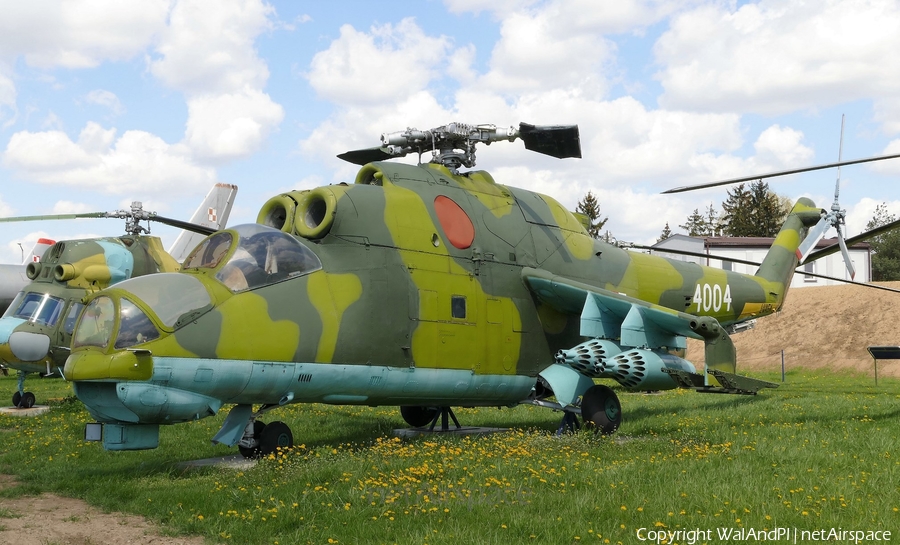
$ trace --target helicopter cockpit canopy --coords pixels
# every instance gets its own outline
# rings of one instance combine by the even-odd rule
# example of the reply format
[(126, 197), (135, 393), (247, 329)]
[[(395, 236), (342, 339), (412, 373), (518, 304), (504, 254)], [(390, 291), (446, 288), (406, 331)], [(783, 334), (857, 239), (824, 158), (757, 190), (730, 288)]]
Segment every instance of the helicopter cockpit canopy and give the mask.
[(185, 260), (183, 269), (216, 269), (215, 277), (234, 292), (247, 290), (289, 279), (322, 268), (321, 262), (313, 252), (293, 237), (281, 231), (259, 224), (245, 224), (214, 234), (202, 242)]
[(56, 324), (65, 305), (64, 300), (46, 293), (34, 292), (19, 292), (2, 317), (8, 316), (22, 319), (26, 321), (52, 327)]

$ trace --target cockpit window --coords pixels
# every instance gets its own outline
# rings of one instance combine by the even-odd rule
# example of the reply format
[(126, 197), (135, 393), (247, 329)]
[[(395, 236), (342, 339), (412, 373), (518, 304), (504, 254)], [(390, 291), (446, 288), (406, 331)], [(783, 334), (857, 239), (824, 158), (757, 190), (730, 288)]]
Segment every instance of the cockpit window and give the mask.
[(222, 282), (233, 291), (237, 292), (275, 283), (307, 273), (321, 268), (321, 263), (314, 253), (292, 236), (264, 225), (249, 224), (239, 226), (233, 229), (238, 235), (235, 249), (227, 261), (216, 274), (216, 278)]
[(72, 347), (86, 346), (107, 347), (111, 338), (115, 322), (115, 314), (114, 303), (109, 297), (101, 296), (90, 302), (83, 312), (76, 328)]
[(118, 333), (114, 347), (118, 349), (133, 346), (139, 344), (158, 338), (160, 333), (144, 312), (129, 300), (123, 298), (119, 300), (120, 310), (120, 323)]
[(12, 311), (11, 315), (31, 322), (49, 326), (54, 326), (59, 318), (64, 306), (64, 300), (45, 293), (33, 292), (26, 292), (21, 298), (17, 297), (13, 304), (8, 308)]
[(116, 284), (115, 288), (129, 291), (135, 298), (148, 306), (159, 319), (162, 324), (167, 327), (173, 327), (182, 316), (209, 307), (212, 301), (206, 289), (200, 281), (192, 275), (177, 273), (158, 273), (134, 278)]
[(214, 268), (219, 265), (231, 246), (233, 238), (232, 234), (226, 231), (222, 231), (212, 235), (199, 244), (184, 261), (184, 268)]
[(73, 333), (79, 315), (84, 306), (81, 302), (73, 302), (68, 311), (64, 323), (64, 332), (70, 335)]

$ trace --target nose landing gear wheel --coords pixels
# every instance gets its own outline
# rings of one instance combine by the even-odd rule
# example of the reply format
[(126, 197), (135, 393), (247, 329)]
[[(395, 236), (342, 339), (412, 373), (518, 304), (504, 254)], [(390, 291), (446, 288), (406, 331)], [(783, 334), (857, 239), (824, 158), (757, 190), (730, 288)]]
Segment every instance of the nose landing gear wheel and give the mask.
[(620, 426), (622, 419), (621, 405), (615, 393), (609, 387), (601, 385), (594, 385), (584, 393), (581, 406), (582, 416), (586, 427), (590, 426), (603, 435), (613, 434)]
[(12, 401), (13, 406), (17, 408), (22, 408), (26, 409), (31, 408), (34, 406), (36, 399), (33, 393), (29, 392), (22, 394), (18, 391), (13, 394)]

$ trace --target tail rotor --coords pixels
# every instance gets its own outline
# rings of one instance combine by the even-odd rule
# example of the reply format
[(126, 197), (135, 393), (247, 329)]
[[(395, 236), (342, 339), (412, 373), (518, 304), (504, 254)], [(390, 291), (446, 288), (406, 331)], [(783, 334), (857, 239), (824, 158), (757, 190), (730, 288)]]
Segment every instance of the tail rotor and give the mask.
[[(798, 248), (796, 253), (801, 264), (805, 262), (830, 226), (835, 228), (842, 256), (851, 280), (855, 279), (855, 270), (848, 251), (842, 226), (845, 226), (846, 210), (841, 208), (839, 202), (840, 180), (840, 166), (838, 166), (834, 200), (830, 212), (822, 211), (823, 215), (819, 221), (810, 231)], [(838, 163), (841, 163), (844, 125), (844, 117), (842, 116), (841, 134)]]

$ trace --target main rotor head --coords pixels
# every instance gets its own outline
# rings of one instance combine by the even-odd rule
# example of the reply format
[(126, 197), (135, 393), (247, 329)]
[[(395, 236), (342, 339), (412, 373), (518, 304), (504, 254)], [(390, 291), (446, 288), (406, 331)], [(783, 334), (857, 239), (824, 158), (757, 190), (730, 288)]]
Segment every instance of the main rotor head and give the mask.
[(519, 127), (500, 128), (491, 124), (472, 125), (460, 123), (451, 123), (446, 125), (427, 130), (408, 128), (404, 131), (382, 134), (380, 147), (349, 151), (337, 157), (356, 164), (363, 165), (370, 162), (404, 156), (411, 153), (418, 153), (420, 165), (423, 153), (431, 152), (431, 163), (442, 164), (455, 173), (462, 167), (471, 168), (475, 166), (475, 146), (480, 143), (488, 145), (493, 142), (523, 140), (526, 149), (559, 158), (581, 158), (580, 137), (577, 125), (557, 126), (537, 126), (521, 122)]

